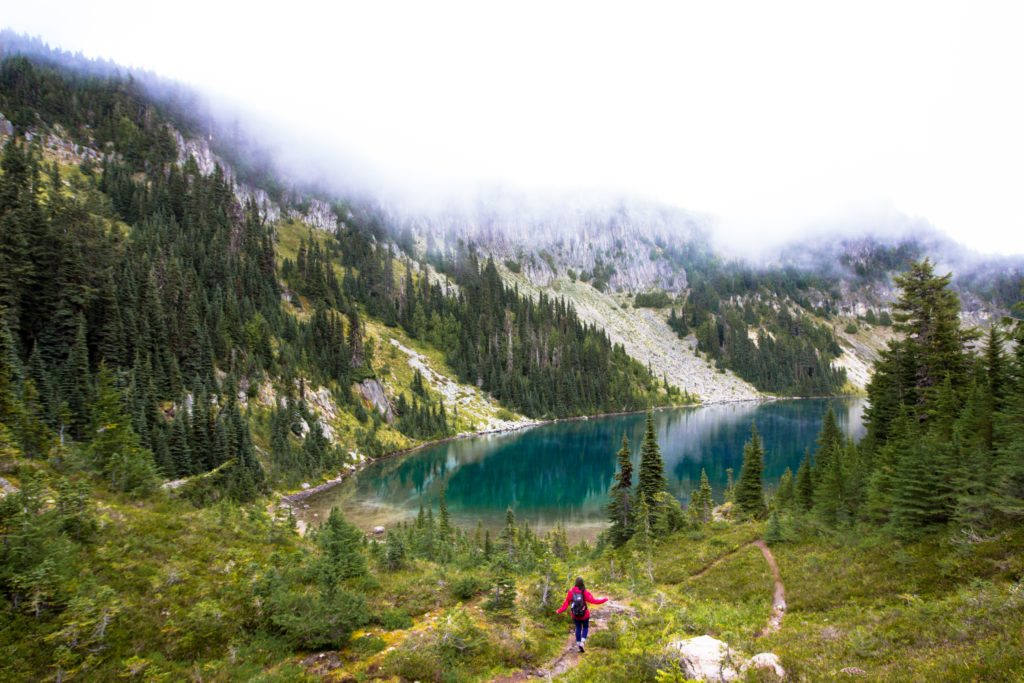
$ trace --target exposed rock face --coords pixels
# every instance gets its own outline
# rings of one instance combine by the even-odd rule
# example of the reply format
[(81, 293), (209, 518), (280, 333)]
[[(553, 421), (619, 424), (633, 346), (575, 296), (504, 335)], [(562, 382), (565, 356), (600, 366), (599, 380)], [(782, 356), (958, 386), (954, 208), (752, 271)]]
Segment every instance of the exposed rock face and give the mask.
[(665, 375), (671, 384), (687, 391), (705, 403), (716, 403), (756, 399), (762, 397), (756, 388), (729, 371), (720, 372), (694, 351), (695, 341), (692, 337), (688, 340), (680, 339), (668, 325), (664, 313), (646, 308), (633, 308), (610, 294), (598, 292), (589, 284), (562, 279), (543, 289), (534, 285), (523, 275), (511, 274), (502, 266), (500, 270), (509, 282), (519, 287), (520, 292), (536, 297), (544, 290), (549, 296), (563, 297), (572, 302), (581, 320), (595, 325), (606, 332), (613, 343), (621, 344), (630, 356), (653, 369), (656, 376)]
[(366, 379), (356, 385), (357, 389), (363, 398), (371, 404), (382, 416), (389, 424), (393, 422), (395, 416), (392, 406), (385, 393), (384, 388), (377, 379)]
[(703, 681), (726, 682), (741, 679), (748, 670), (755, 669), (770, 671), (780, 679), (785, 679), (786, 673), (778, 656), (769, 652), (759, 653), (748, 659), (742, 657), (726, 643), (707, 635), (669, 643), (668, 650), (678, 658), (686, 678)]
[(473, 208), (458, 208), (430, 215), (393, 212), (387, 218), (400, 229), (407, 227), (425, 240), (428, 249), (452, 250), (458, 241), (471, 242), (498, 261), (509, 260), (519, 263), (523, 275), (535, 285), (547, 286), (570, 271), (594, 274), (604, 270), (610, 290), (634, 292), (657, 287), (672, 292), (682, 291), (687, 285), (686, 271), (662, 257), (664, 246), (682, 244), (702, 234), (703, 228), (699, 218), (685, 211), (659, 204), (618, 198), (571, 196), (542, 200), (497, 193), (480, 199)]
[[(268, 194), (263, 190), (238, 181), (231, 166), (227, 164), (212, 151), (208, 140), (202, 138), (186, 139), (176, 129), (173, 133), (178, 147), (178, 160), (182, 165), (190, 158), (194, 159), (200, 171), (205, 175), (212, 174), (218, 164), (232, 186), (236, 197), (241, 205), (246, 205), (250, 200), (256, 205), (265, 221), (272, 222), (281, 219), (283, 214), (281, 207), (271, 200)], [(287, 211), (287, 216), (304, 222), (319, 229), (332, 232), (336, 231), (341, 227), (338, 218), (331, 206), (322, 200), (310, 199), (302, 211), (293, 208)]]

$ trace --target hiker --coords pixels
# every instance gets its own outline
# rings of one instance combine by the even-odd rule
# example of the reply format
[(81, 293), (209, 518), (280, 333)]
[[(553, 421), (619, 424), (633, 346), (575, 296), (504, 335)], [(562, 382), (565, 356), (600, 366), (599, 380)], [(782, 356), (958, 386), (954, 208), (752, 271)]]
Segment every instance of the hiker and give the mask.
[(584, 652), (589, 628), (589, 620), (590, 616), (588, 604), (598, 605), (607, 602), (608, 598), (595, 598), (585, 587), (583, 577), (577, 577), (573, 588), (569, 590), (562, 606), (555, 613), (560, 614), (570, 607), (575, 627), (576, 644), (580, 653)]

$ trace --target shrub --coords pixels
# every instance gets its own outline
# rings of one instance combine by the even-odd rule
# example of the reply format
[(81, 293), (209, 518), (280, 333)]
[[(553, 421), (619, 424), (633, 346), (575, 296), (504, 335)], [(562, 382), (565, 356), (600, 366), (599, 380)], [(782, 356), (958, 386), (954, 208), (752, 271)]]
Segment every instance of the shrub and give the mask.
[(384, 640), (378, 636), (370, 634), (361, 637), (353, 641), (350, 646), (350, 650), (355, 654), (361, 657), (372, 655), (382, 651), (386, 648), (386, 644)]
[(450, 585), (450, 591), (454, 598), (464, 601), (471, 599), (480, 593), (487, 587), (487, 583), (479, 577), (474, 575), (467, 575), (454, 580)]
[(609, 649), (617, 649), (619, 644), (619, 634), (617, 630), (608, 629), (605, 630), (593, 632), (589, 639), (591, 646)]
[(425, 649), (408, 649), (403, 646), (388, 653), (383, 664), (383, 672), (388, 676), (393, 676), (405, 681), (440, 681), (443, 671), (440, 663), (433, 654)]
[(410, 628), (413, 624), (413, 620), (405, 610), (397, 608), (383, 610), (374, 620), (383, 628), (388, 631)]
[(636, 294), (634, 301), (634, 307), (640, 308), (644, 307), (651, 308), (663, 308), (669, 306), (671, 301), (666, 292), (659, 290), (653, 292)]

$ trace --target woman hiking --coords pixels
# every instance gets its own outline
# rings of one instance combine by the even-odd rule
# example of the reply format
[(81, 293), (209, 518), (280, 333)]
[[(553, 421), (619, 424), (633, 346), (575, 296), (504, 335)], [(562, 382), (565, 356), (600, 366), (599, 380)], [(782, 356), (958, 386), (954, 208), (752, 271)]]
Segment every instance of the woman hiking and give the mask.
[(569, 590), (562, 606), (555, 613), (560, 614), (570, 607), (575, 626), (576, 641), (579, 652), (584, 652), (589, 628), (589, 620), (590, 616), (588, 604), (598, 605), (607, 602), (608, 598), (595, 598), (585, 587), (584, 580), (577, 576), (574, 587)]

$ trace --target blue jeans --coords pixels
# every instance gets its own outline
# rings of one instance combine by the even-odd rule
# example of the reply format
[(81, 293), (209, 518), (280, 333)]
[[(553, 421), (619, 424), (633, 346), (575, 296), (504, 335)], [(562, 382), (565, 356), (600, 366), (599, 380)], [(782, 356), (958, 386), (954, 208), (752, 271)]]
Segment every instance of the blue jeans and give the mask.
[(588, 634), (589, 626), (589, 618), (584, 620), (574, 620), (576, 640), (578, 644), (581, 640), (581, 633), (582, 635), (582, 639), (586, 639)]

